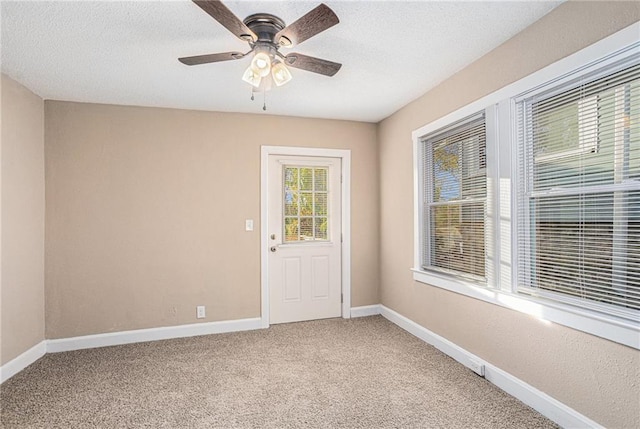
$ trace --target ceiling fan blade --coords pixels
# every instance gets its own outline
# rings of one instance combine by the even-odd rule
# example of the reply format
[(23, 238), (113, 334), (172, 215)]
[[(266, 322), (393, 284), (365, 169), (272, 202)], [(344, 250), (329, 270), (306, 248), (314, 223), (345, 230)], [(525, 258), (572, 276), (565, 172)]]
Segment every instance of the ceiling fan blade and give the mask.
[(338, 17), (326, 4), (321, 4), (276, 34), (275, 40), (283, 46), (290, 46), (297, 45), (323, 31), (339, 23)]
[(342, 64), (329, 61), (296, 53), (291, 53), (285, 57), (285, 62), (288, 66), (328, 76), (333, 76), (341, 69)]
[(254, 41), (257, 39), (257, 35), (245, 25), (243, 21), (241, 20), (222, 3), (218, 0), (193, 0), (193, 2), (199, 6), (203, 10), (226, 28), (232, 33), (242, 40), (247, 41)]
[(201, 55), (196, 56), (184, 57), (177, 59), (182, 63), (189, 66), (209, 63), (225, 61), (238, 59), (243, 58), (246, 54), (239, 52), (224, 52), (226, 53), (221, 53)]

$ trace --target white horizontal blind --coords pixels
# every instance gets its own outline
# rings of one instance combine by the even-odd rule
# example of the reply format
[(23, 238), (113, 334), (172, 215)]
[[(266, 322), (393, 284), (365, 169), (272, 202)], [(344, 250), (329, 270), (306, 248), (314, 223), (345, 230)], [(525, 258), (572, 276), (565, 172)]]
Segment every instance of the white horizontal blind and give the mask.
[(475, 115), (445, 130), (441, 130), (422, 139), (423, 169), (423, 207), (422, 268), (433, 269), (481, 281), (485, 281), (485, 228), (486, 182), (486, 144), (484, 115)]
[(518, 252), (519, 262), (518, 291), (627, 318), (638, 319), (640, 307), (640, 65), (637, 57), (588, 76), (582, 77), (564, 85), (522, 100), (517, 104), (519, 119), (519, 163)]

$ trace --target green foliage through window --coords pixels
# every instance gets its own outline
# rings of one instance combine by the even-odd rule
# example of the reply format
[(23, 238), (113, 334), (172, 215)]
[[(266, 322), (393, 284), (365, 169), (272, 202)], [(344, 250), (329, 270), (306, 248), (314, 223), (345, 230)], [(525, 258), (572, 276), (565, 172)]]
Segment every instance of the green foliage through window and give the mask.
[(284, 233), (285, 242), (316, 241), (328, 241), (328, 167), (310, 167), (284, 166)]

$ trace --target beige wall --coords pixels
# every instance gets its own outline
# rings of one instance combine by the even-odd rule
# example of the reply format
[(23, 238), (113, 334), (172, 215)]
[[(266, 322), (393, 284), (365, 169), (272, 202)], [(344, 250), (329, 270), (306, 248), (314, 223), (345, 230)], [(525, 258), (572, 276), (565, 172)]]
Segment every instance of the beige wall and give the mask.
[[(46, 332), (49, 339), (123, 330), (196, 323), (196, 305), (207, 305), (207, 321), (260, 317), (260, 145), (283, 145), (351, 149), (352, 158), (352, 305), (378, 304), (379, 280), (377, 274), (379, 232), (376, 124), (244, 114), (219, 113), (46, 101), (45, 105), (46, 165), (46, 301)], [(255, 231), (244, 232), (244, 219), (254, 219)]]
[(547, 325), (529, 316), (413, 281), (409, 269), (413, 264), (413, 222), (412, 131), (586, 46), (640, 19), (640, 3), (607, 2), (567, 2), (512, 39), (455, 75), (379, 124), (381, 208), (381, 303), (387, 306), (530, 384), (607, 427), (640, 427), (640, 351), (555, 324)]
[(1, 119), (1, 228), (2, 232), (1, 249), (2, 263), (0, 301), (1, 336), (0, 341), (0, 364), (5, 364), (44, 339), (44, 149), (44, 103), (39, 97), (6, 76), (2, 74)]
[[(361, 306), (380, 302), (516, 376), (607, 427), (640, 427), (639, 387), (640, 365), (639, 351), (561, 326), (545, 323), (516, 312), (414, 282), (409, 271), (413, 256), (412, 131), (640, 19), (638, 3), (568, 3), (376, 126), (353, 122), (71, 103), (50, 101), (43, 101), (3, 75), (2, 84), (2, 223), (1, 364), (8, 361), (44, 338), (43, 264), (46, 272), (46, 339), (197, 322), (195, 305), (207, 305), (207, 322), (260, 316), (260, 254), (259, 233), (260, 145), (287, 145), (352, 149), (352, 306)], [(46, 258), (43, 262), (43, 140), (46, 157)], [(244, 219), (255, 219), (255, 232), (244, 232)]]

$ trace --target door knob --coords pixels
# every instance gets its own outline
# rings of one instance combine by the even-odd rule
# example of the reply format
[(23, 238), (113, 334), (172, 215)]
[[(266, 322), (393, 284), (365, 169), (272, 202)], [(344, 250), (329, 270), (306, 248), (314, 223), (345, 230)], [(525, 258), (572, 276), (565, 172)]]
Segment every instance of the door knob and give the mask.
[(276, 252), (277, 249), (276, 246), (272, 246), (270, 249), (271, 252)]

